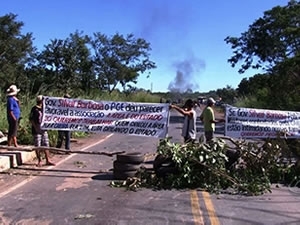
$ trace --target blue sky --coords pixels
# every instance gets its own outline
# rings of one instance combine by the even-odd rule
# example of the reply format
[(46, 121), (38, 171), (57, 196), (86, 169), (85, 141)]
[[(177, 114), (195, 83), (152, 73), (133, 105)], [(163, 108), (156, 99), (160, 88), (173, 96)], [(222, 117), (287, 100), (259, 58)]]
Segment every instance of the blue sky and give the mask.
[(243, 78), (252, 76), (260, 71), (251, 70), (244, 74), (238, 74), (238, 68), (232, 68), (227, 60), (232, 54), (230, 47), (224, 40), (227, 36), (238, 36), (243, 32), (247, 31), (249, 26), (257, 19), (262, 16), (264, 11), (268, 10), (278, 5), (286, 5), (288, 0), (172, 0), (71, 0), (53, 0), (49, 1), (33, 0), (22, 1), (18, 0), (10, 0), (0, 2), (0, 16), (10, 13), (17, 14), (17, 20), (24, 22), (23, 32), (32, 32), (34, 39), (34, 45), (41, 51), (44, 45), (49, 44), (51, 39), (64, 39), (77, 30), (89, 35), (98, 32), (111, 36), (117, 33), (125, 35), (132, 33), (137, 37), (142, 38), (151, 43), (150, 59), (156, 63), (157, 68), (151, 71), (150, 77), (146, 79), (146, 74), (141, 74), (138, 80), (137, 87), (149, 90), (166, 92), (173, 89), (184, 91), (189, 87), (194, 91), (205, 92), (228, 86), (236, 88)]

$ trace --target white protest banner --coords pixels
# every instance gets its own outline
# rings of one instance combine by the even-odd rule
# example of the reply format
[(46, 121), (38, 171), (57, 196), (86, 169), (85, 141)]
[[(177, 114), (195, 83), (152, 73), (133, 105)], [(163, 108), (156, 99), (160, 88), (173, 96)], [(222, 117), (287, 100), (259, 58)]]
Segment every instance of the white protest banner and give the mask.
[(165, 138), (167, 134), (169, 111), (169, 104), (155, 103), (118, 102), (108, 101), (100, 101), (77, 99), (62, 98), (45, 96), (43, 103), (43, 110), (42, 129), (49, 130), (68, 130), (75, 131), (98, 132), (120, 133), (122, 134), (144, 136), (161, 138)]
[(240, 108), (228, 106), (226, 108), (226, 115), (225, 136), (240, 138), (276, 138), (280, 132), (284, 137), (283, 133), (287, 133), (285, 137), (290, 138), (300, 138), (300, 112), (289, 111), (269, 110), (262, 109), (244, 108)]

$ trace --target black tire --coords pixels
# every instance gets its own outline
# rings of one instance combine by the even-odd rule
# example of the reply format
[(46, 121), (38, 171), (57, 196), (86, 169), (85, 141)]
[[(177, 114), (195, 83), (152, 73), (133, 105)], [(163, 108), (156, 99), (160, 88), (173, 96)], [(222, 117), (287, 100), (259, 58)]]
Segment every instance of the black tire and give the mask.
[(125, 180), (129, 177), (134, 177), (136, 175), (137, 171), (126, 171), (114, 170), (113, 173), (114, 179), (121, 180)]
[(153, 164), (153, 168), (157, 177), (165, 177), (169, 174), (174, 174), (178, 173), (178, 170), (175, 163), (172, 159), (172, 158), (167, 156), (161, 155), (157, 155), (155, 159), (154, 160)]
[(227, 158), (228, 156), (228, 160), (229, 161), (225, 162), (225, 166), (227, 170), (229, 170), (233, 168), (233, 167), (237, 162), (240, 156), (240, 152), (235, 150), (227, 150), (226, 153)]
[(171, 167), (172, 166), (168, 167), (161, 167), (156, 170), (155, 173), (157, 177), (163, 177), (161, 178), (165, 177), (170, 174), (176, 174), (178, 173), (178, 169), (175, 167)]
[(173, 162), (171, 158), (163, 155), (157, 155), (154, 160), (153, 164), (153, 168), (156, 172), (159, 168), (164, 167), (175, 167), (175, 163)]
[(119, 162), (128, 163), (136, 164), (143, 163), (144, 161), (144, 155), (142, 153), (138, 152), (134, 152), (130, 153), (119, 154), (115, 157), (117, 157), (117, 161)]
[(135, 171), (139, 169), (141, 165), (142, 164), (138, 164), (126, 163), (120, 162), (116, 160), (113, 163), (113, 168), (114, 170), (125, 171)]

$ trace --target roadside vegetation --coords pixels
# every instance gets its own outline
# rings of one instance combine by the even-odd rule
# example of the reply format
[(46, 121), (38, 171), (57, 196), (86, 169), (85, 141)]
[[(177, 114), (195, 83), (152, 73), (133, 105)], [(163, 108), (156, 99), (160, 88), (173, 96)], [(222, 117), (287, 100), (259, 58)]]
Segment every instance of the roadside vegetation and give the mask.
[(286, 185), (292, 187), (300, 187), (300, 168), (299, 161), (295, 160), (294, 155), (290, 150), (285, 140), (280, 138), (267, 140), (256, 141), (236, 140), (225, 137), (220, 137), (207, 144), (200, 140), (200, 143), (192, 143), (184, 144), (172, 142), (170, 138), (161, 140), (157, 148), (157, 155), (153, 163), (155, 169), (151, 170), (142, 167), (137, 172), (135, 177), (129, 177), (124, 181), (113, 181), (109, 184), (114, 187), (123, 187), (129, 190), (137, 191), (139, 188), (166, 189), (198, 189), (215, 193), (241, 194), (250, 196), (255, 195), (260, 195), (271, 191), (271, 184), (274, 183)]

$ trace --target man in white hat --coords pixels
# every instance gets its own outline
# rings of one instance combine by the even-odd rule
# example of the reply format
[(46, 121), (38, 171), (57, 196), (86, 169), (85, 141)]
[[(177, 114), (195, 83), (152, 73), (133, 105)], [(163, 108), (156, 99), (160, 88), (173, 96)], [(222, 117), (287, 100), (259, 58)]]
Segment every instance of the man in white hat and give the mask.
[(200, 115), (200, 119), (204, 124), (204, 130), (205, 138), (207, 143), (211, 141), (213, 139), (214, 135), (215, 127), (215, 123), (220, 122), (224, 122), (224, 119), (216, 120), (215, 121), (215, 116), (213, 107), (215, 103), (215, 101), (214, 99), (210, 97), (207, 101), (207, 105)]
[(9, 126), (8, 133), (8, 146), (11, 146), (12, 144), (16, 147), (18, 147), (17, 138), (17, 134), (19, 123), (19, 121), (21, 113), (19, 99), (16, 97), (20, 89), (18, 89), (16, 85), (11, 85), (7, 90), (7, 118)]

